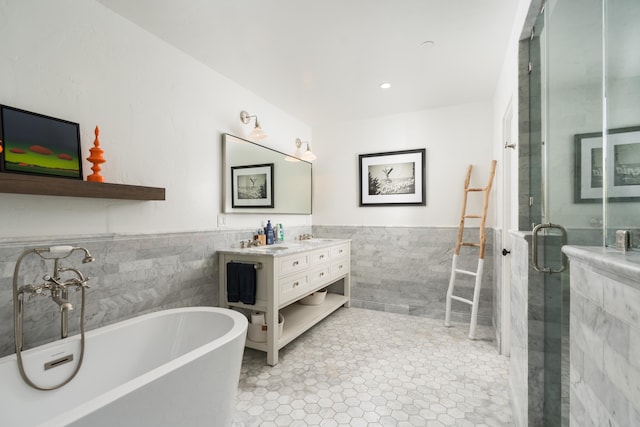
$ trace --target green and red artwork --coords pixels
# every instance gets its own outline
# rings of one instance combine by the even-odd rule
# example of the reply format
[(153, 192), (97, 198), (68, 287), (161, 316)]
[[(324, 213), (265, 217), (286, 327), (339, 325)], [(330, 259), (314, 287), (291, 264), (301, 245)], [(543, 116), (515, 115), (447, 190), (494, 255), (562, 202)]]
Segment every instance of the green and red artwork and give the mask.
[(81, 158), (79, 139), (79, 125), (75, 123), (26, 111), (6, 106), (1, 106), (0, 123), (0, 130), (3, 147), (3, 171), (9, 172), (25, 173), (82, 179)]

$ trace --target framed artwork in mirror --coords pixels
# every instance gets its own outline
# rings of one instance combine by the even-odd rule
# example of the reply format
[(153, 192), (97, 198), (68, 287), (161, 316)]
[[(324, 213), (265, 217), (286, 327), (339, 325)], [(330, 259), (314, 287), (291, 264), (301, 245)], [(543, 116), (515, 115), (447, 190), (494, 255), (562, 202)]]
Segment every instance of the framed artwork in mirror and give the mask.
[[(303, 160), (291, 161), (291, 156), (285, 153), (238, 137), (230, 134), (222, 134), (222, 191), (223, 203), (222, 208), (224, 213), (237, 213), (252, 214), (257, 213), (310, 215), (312, 211), (312, 163)], [(247, 209), (246, 206), (233, 207), (232, 176), (232, 167), (251, 165), (264, 165), (273, 163), (273, 183), (272, 192), (273, 207), (267, 207)]]
[(235, 166), (231, 167), (231, 176), (232, 208), (274, 208), (274, 202), (273, 182), (274, 176), (274, 163), (257, 165)]
[(426, 205), (426, 149), (410, 150), (359, 155), (360, 197), (360, 206), (389, 206)]
[(602, 203), (604, 182), (607, 183), (606, 197), (609, 202), (635, 202), (640, 201), (640, 126), (634, 127), (607, 130), (607, 140), (606, 165), (603, 164), (603, 141), (602, 132), (576, 134), (574, 138), (575, 151), (574, 203)]
[(16, 173), (42, 175), (57, 177), (77, 179), (83, 180), (79, 124), (3, 105), (0, 105), (0, 143), (3, 149), (0, 155), (0, 171)]

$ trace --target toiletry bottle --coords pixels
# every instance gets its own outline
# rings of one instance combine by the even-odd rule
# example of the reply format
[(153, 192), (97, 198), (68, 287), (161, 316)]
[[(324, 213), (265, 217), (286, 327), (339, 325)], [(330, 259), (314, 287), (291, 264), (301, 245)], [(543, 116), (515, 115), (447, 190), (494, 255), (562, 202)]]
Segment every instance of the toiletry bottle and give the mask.
[(279, 241), (284, 241), (284, 232), (282, 224), (280, 222), (279, 227), (279, 237), (278, 235)]
[(266, 228), (266, 245), (270, 245), (274, 244), (274, 231), (270, 221), (269, 219)]

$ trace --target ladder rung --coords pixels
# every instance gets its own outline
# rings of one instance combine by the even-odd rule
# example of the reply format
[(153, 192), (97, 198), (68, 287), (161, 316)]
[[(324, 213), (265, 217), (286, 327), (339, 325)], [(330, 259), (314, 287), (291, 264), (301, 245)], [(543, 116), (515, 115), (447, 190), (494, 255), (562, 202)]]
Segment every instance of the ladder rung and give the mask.
[(464, 218), (476, 218), (481, 219), (482, 217), (481, 215), (471, 214), (467, 214), (469, 215), (465, 215)]
[(452, 294), (451, 299), (453, 299), (462, 302), (472, 305), (473, 305), (473, 302), (470, 300), (461, 297), (453, 296)]
[(476, 247), (480, 247), (481, 245), (480, 243), (462, 242), (461, 245), (463, 246)]
[(479, 192), (486, 191), (486, 189), (484, 188), (470, 188), (466, 189), (466, 191), (471, 192)]
[(458, 273), (464, 274), (472, 276), (477, 276), (477, 273), (475, 272), (464, 270), (459, 269), (455, 269), (455, 272)]

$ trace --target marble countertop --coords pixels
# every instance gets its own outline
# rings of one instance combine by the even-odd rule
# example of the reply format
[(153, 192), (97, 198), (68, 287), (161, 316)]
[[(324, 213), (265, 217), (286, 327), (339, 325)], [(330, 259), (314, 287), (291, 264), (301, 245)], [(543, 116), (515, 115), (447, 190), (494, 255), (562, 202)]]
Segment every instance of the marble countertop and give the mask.
[(297, 240), (289, 242), (283, 242), (271, 245), (261, 246), (255, 246), (248, 248), (232, 247), (234, 248), (226, 248), (219, 251), (224, 253), (246, 255), (284, 256), (306, 251), (311, 250), (318, 249), (329, 246), (350, 241), (351, 240), (346, 239), (312, 238), (307, 240)]
[(566, 245), (562, 249), (571, 262), (580, 262), (588, 265), (593, 269), (605, 275), (617, 278), (636, 288), (640, 288), (640, 252), (632, 251), (623, 252), (612, 248), (600, 247)]

